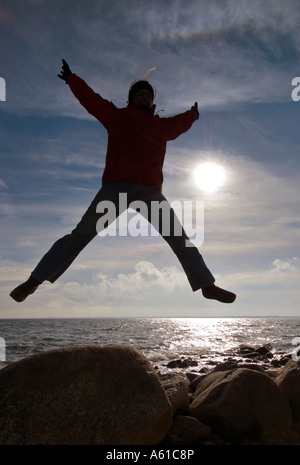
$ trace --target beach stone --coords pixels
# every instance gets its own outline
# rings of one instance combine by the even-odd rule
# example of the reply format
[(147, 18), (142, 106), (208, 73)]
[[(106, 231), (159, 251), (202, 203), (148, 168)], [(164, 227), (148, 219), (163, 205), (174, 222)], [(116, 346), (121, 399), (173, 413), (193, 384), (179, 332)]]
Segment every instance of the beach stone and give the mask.
[(198, 365), (198, 362), (189, 357), (187, 358), (182, 358), (170, 361), (166, 366), (168, 367), (166, 368), (185, 368)]
[(255, 348), (251, 346), (243, 344), (242, 345), (241, 344), (237, 350), (237, 354), (242, 355), (255, 352)]
[(226, 361), (218, 363), (212, 371), (213, 372), (222, 371), (226, 371), (232, 369), (237, 368), (237, 362), (235, 361), (229, 360), (227, 361)]
[(162, 440), (172, 424), (172, 408), (160, 381), (150, 363), (139, 351), (131, 347), (116, 345), (106, 346), (83, 346), (50, 351), (31, 356), (9, 365), (0, 371), (0, 445), (156, 445)]
[(204, 424), (195, 418), (190, 416), (180, 415), (176, 415), (174, 418), (173, 424), (162, 443), (162, 444), (175, 445), (197, 445), (203, 443), (203, 440), (209, 438), (211, 434), (211, 427)]
[(168, 363), (166, 366), (168, 367), (166, 368), (177, 368), (181, 362), (181, 359), (176, 359), (178, 360), (172, 360), (169, 362)]
[(188, 379), (184, 373), (168, 373), (160, 375), (160, 381), (161, 381), (170, 403), (172, 407), (173, 413), (182, 414), (186, 413), (188, 409), (190, 400), (189, 398), (188, 387), (189, 382)]
[(290, 430), (292, 422), (292, 415), (289, 403), (286, 396), (278, 387), (271, 377), (261, 372), (246, 368), (238, 368), (233, 370), (213, 372), (207, 375), (198, 386), (189, 409), (189, 414), (206, 424), (212, 427), (214, 432), (225, 438), (232, 439), (239, 438), (243, 436), (253, 439), (263, 440), (269, 443), (279, 440), (283, 440)]
[(284, 392), (288, 399), (291, 406), (292, 411), (295, 422), (300, 423), (300, 361), (289, 360), (279, 373), (276, 379), (276, 382), (282, 391)]
[(260, 355), (265, 356), (266, 356), (268, 353), (270, 357), (272, 347), (271, 346), (270, 344), (265, 344), (267, 345), (261, 346), (255, 349), (255, 352), (259, 353)]

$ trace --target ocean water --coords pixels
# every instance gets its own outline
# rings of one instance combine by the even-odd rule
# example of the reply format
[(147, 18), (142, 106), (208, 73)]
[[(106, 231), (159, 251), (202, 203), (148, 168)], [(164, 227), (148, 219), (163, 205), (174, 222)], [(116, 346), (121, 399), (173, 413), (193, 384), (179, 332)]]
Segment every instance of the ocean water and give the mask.
[(300, 319), (276, 318), (125, 318), (97, 318), (93, 319), (11, 319), (0, 320), (0, 336), (2, 342), (0, 368), (24, 357), (48, 350), (88, 344), (102, 345), (113, 344), (129, 345), (138, 349), (161, 371), (167, 370), (166, 365), (169, 361), (180, 358), (190, 358), (197, 361), (196, 371), (208, 363), (212, 365), (236, 354), (236, 350), (243, 344), (257, 347), (269, 344), (274, 357), (290, 354), (296, 347), (293, 343), (293, 339), (300, 338)]

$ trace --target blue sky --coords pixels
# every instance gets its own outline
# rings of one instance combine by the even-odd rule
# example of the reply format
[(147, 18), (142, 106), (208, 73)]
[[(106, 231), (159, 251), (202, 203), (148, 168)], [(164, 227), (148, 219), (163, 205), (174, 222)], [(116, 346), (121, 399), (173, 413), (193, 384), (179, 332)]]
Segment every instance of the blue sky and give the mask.
[[(6, 81), (6, 101), (0, 101), (1, 172), (0, 177), (1, 212), (0, 318), (124, 316), (180, 317), (300, 315), (299, 208), (300, 189), (299, 124), (300, 103), (292, 100), (292, 79), (300, 75), (300, 13), (298, 0), (247, 1), (169, 0), (160, 1), (118, 0), (0, 0), (0, 75)], [(9, 298), (9, 292), (26, 278), (54, 241), (73, 229), (100, 187), (106, 152), (107, 134), (103, 127), (82, 108), (63, 81), (57, 78), (64, 57), (72, 69), (104, 97), (121, 107), (126, 106), (129, 84), (155, 66), (151, 81), (157, 92), (156, 103), (162, 117), (188, 110), (195, 101), (199, 102), (200, 118), (187, 133), (169, 144), (164, 169), (164, 193), (169, 200), (204, 201), (205, 237), (201, 252), (219, 285), (235, 291), (238, 296), (236, 302), (230, 306), (203, 299), (200, 292), (192, 292), (176, 258), (160, 237), (97, 237), (82, 253), (67, 272), (53, 285), (46, 283), (21, 305)], [(214, 193), (203, 192), (194, 182), (193, 171), (201, 161), (213, 161), (226, 169), (226, 182)]]

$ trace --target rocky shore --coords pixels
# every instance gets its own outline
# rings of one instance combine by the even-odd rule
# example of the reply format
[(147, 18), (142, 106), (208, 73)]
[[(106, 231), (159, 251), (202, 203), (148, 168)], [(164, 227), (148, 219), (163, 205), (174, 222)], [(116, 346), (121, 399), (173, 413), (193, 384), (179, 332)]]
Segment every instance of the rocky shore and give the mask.
[[(200, 361), (184, 357), (170, 361), (166, 366), (171, 370), (169, 374), (159, 375), (163, 384), (177, 382), (177, 392), (173, 391), (174, 399), (170, 399), (171, 404), (177, 405), (180, 397), (182, 402), (174, 417), (172, 426), (163, 441), (164, 444), (219, 445), (267, 445), (300, 444), (300, 362), (293, 361), (291, 354), (273, 355), (271, 346), (254, 347), (242, 345), (237, 349), (235, 354), (225, 358), (219, 363), (201, 358)], [(165, 392), (169, 395), (167, 386)], [(180, 379), (182, 383), (179, 389)]]
[[(246, 362), (254, 363), (260, 366), (266, 370), (271, 370), (275, 368), (279, 368), (283, 366), (292, 358), (291, 354), (279, 353), (275, 355), (272, 351), (272, 347), (269, 343), (262, 346), (255, 347), (243, 344), (234, 349), (233, 349), (227, 354), (221, 354), (222, 362), (232, 362), (232, 366), (236, 366)], [(197, 371), (201, 373), (206, 373), (210, 371), (212, 367), (220, 363), (214, 359), (210, 359), (209, 356), (201, 355), (199, 359), (194, 359), (190, 357), (180, 357), (182, 358), (172, 360), (164, 365), (168, 368), (171, 369), (177, 368), (184, 369), (192, 367)], [(199, 370), (194, 367), (200, 367)]]
[(214, 365), (210, 360), (196, 360), (184, 357), (169, 362), (166, 367), (167, 371), (162, 373), (147, 360), (138, 350), (128, 346), (109, 345), (105, 346), (82, 346), (45, 352), (22, 359), (0, 370), (0, 445), (159, 445), (164, 446), (205, 445), (249, 445), (300, 444), (300, 362), (294, 361), (290, 355), (274, 356), (270, 346), (256, 347), (240, 346), (234, 355)]

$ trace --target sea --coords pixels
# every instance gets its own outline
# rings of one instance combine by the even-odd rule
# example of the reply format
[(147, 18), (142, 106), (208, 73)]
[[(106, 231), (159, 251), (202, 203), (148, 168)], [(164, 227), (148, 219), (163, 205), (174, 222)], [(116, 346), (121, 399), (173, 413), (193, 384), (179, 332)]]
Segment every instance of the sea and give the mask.
[(84, 345), (100, 345), (117, 344), (133, 346), (141, 352), (153, 365), (157, 369), (163, 373), (169, 370), (168, 365), (171, 360), (193, 360), (192, 369), (198, 371), (236, 356), (237, 350), (242, 346), (246, 345), (256, 348), (267, 345), (275, 358), (279, 358), (285, 355), (291, 355), (300, 345), (300, 318), (81, 318), (59, 319), (0, 319), (0, 368), (26, 357), (49, 350)]

